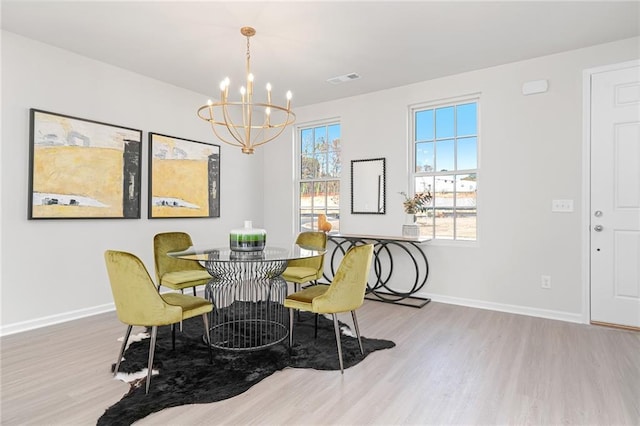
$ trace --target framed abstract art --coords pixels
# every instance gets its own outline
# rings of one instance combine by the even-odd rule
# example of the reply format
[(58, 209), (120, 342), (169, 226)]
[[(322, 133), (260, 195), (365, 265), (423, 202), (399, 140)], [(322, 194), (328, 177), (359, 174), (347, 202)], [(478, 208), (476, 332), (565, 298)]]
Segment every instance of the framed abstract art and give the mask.
[(28, 219), (111, 219), (115, 218), (140, 219), (141, 157), (142, 131), (116, 125), (34, 109), (30, 109), (30, 146)]
[(220, 217), (220, 146), (156, 133), (149, 133), (149, 207), (148, 212), (149, 218), (187, 218)]

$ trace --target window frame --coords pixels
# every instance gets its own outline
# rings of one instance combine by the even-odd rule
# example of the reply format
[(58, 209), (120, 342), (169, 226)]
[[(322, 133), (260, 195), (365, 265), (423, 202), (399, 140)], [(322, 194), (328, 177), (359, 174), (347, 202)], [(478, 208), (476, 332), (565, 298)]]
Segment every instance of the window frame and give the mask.
[[(476, 181), (475, 200), (476, 218), (475, 239), (459, 239), (455, 231), (452, 238), (438, 238), (435, 234), (435, 225), (430, 236), (433, 243), (445, 245), (468, 246), (477, 246), (480, 240), (480, 190), (477, 189), (477, 185), (480, 180), (481, 162), (480, 156), (481, 136), (481, 95), (479, 92), (460, 96), (418, 103), (409, 106), (409, 117), (408, 146), (409, 150), (408, 163), (409, 194), (415, 194), (415, 180), (420, 177), (453, 176), (467, 174), (475, 174)], [(457, 169), (457, 164), (454, 170), (444, 172), (435, 170), (431, 172), (416, 172), (416, 149), (418, 140), (416, 136), (416, 112), (433, 109), (435, 114), (436, 109), (462, 105), (471, 103), (476, 103), (476, 169)], [(455, 134), (450, 138), (438, 139), (434, 133), (434, 143), (440, 140), (453, 139), (457, 142), (460, 138)], [(454, 143), (454, 158), (457, 154), (457, 143)], [(457, 219), (454, 215), (454, 224)], [(454, 129), (457, 122), (454, 121)], [(456, 223), (454, 230), (458, 227)]]
[[(342, 196), (342, 175), (344, 171), (342, 162), (343, 158), (342, 141), (342, 123), (339, 117), (335, 117), (316, 121), (303, 123), (296, 126), (296, 130), (293, 142), (295, 146), (294, 153), (295, 153), (294, 164), (294, 187), (295, 211), (294, 226), (295, 232), (299, 232), (308, 231), (308, 229), (302, 229), (300, 187), (303, 182), (322, 182), (337, 181), (339, 186), (340, 196)], [(328, 128), (334, 125), (340, 125), (340, 172), (338, 177), (328, 177), (312, 179), (302, 179), (302, 166), (301, 162), (302, 158), (302, 134), (304, 130), (322, 127)], [(312, 230), (317, 230), (317, 220), (312, 222)], [(328, 216), (327, 211), (329, 206), (327, 201), (324, 208), (324, 213)], [(338, 204), (338, 218), (340, 215), (340, 201)], [(313, 212), (317, 211), (314, 207)]]

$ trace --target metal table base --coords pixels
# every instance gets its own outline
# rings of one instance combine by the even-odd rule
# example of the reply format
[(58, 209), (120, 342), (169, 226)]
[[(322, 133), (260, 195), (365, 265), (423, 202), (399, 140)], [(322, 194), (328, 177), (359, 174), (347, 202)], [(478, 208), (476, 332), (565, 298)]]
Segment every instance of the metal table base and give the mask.
[(204, 296), (213, 302), (214, 307), (210, 319), (212, 347), (229, 350), (244, 351), (262, 349), (276, 344), (286, 339), (288, 335), (288, 315), (283, 303), (287, 293), (287, 284), (280, 276), (286, 267), (287, 261), (274, 261), (254, 263), (244, 262), (226, 262), (206, 261), (205, 266), (213, 278), (206, 287)]

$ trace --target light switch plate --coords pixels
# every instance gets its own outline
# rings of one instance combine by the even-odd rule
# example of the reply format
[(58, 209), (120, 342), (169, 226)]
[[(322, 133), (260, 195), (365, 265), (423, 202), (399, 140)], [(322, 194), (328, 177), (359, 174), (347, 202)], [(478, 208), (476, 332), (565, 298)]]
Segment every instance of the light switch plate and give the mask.
[(557, 200), (552, 200), (552, 212), (572, 212), (574, 211), (573, 200), (567, 199), (559, 199)]

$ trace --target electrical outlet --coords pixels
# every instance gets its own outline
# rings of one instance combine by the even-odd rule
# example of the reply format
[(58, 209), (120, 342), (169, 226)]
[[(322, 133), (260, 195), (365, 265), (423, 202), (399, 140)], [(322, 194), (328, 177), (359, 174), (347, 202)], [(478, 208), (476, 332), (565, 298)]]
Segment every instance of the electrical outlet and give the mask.
[(547, 275), (542, 275), (541, 278), (541, 287), (544, 289), (551, 289), (551, 277)]

